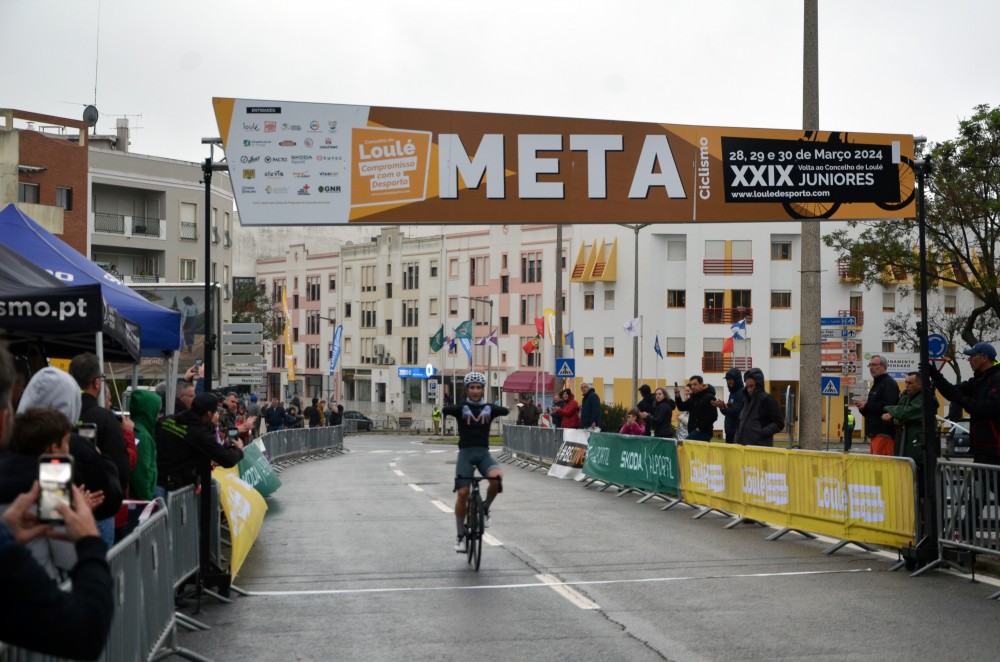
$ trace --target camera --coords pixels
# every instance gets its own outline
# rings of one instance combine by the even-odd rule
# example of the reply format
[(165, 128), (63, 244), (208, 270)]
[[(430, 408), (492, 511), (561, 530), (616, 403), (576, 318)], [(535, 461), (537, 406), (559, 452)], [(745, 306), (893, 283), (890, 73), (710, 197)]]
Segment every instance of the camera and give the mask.
[(56, 510), (56, 506), (61, 503), (72, 508), (72, 492), (71, 488), (73, 471), (73, 461), (70, 455), (41, 455), (39, 459), (39, 470), (38, 475), (40, 491), (37, 514), (38, 520), (44, 523), (56, 523), (60, 524), (64, 522), (63, 516)]

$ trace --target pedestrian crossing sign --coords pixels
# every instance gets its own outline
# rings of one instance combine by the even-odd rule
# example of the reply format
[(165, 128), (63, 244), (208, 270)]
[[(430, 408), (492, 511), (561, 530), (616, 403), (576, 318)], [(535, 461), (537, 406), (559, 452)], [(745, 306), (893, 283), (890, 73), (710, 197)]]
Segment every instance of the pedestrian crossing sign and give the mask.
[(840, 389), (841, 387), (841, 381), (839, 377), (831, 376), (822, 376), (821, 378), (822, 396), (839, 396), (841, 393)]
[(555, 361), (555, 368), (556, 376), (560, 378), (571, 378), (575, 376), (575, 359), (571, 358), (557, 358)]

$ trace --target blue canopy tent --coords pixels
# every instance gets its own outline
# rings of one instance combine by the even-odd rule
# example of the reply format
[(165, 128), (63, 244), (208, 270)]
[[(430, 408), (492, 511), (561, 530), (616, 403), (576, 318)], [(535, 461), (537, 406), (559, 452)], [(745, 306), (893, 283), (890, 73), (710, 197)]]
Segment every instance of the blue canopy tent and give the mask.
[(0, 211), (0, 243), (9, 247), (33, 263), (48, 271), (65, 283), (71, 285), (100, 284), (106, 302), (127, 318), (140, 326), (140, 350), (142, 355), (162, 357), (166, 353), (181, 349), (181, 313), (151, 303), (58, 238), (40, 226), (12, 203)]

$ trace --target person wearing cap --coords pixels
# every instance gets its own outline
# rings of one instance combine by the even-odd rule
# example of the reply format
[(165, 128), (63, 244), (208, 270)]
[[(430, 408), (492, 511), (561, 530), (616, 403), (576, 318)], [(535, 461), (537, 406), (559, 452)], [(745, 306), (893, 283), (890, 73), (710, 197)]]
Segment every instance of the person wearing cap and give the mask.
[(229, 440), (228, 445), (221, 445), (216, 441), (213, 420), (217, 413), (219, 402), (213, 393), (202, 393), (195, 397), (189, 410), (165, 418), (158, 423), (155, 435), (157, 459), (157, 491), (162, 497), (167, 493), (195, 483), (206, 463), (214, 462), (226, 468), (235, 466), (243, 457), (243, 442), (237, 438)]
[(638, 402), (636, 406), (639, 412), (639, 422), (643, 424), (645, 428), (645, 436), (651, 436), (653, 426), (650, 420), (656, 406), (656, 401), (651, 388), (648, 384), (643, 384), (639, 387), (638, 391), (642, 397)]
[(996, 351), (992, 344), (980, 342), (962, 352), (968, 358), (973, 375), (970, 379), (956, 385), (949, 382), (933, 364), (926, 367), (934, 385), (944, 398), (966, 410), (970, 416), (970, 437), (974, 462), (1000, 466), (1000, 366), (996, 362)]
[(517, 403), (518, 411), (517, 425), (521, 425), (534, 427), (538, 425), (540, 415), (540, 411), (533, 401), (531, 395), (525, 394), (521, 394), (521, 401)]

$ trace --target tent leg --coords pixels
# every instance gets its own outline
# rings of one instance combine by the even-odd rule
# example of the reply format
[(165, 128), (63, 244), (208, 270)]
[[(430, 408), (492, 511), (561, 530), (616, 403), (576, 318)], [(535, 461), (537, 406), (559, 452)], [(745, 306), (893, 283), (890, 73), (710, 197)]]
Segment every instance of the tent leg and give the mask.
[[(95, 339), (97, 356), (101, 367), (102, 373), (105, 369), (104, 359), (103, 336), (103, 331), (97, 331)], [(100, 407), (104, 407), (107, 400), (107, 387), (106, 380), (101, 380), (101, 388), (98, 399), (98, 403)]]

